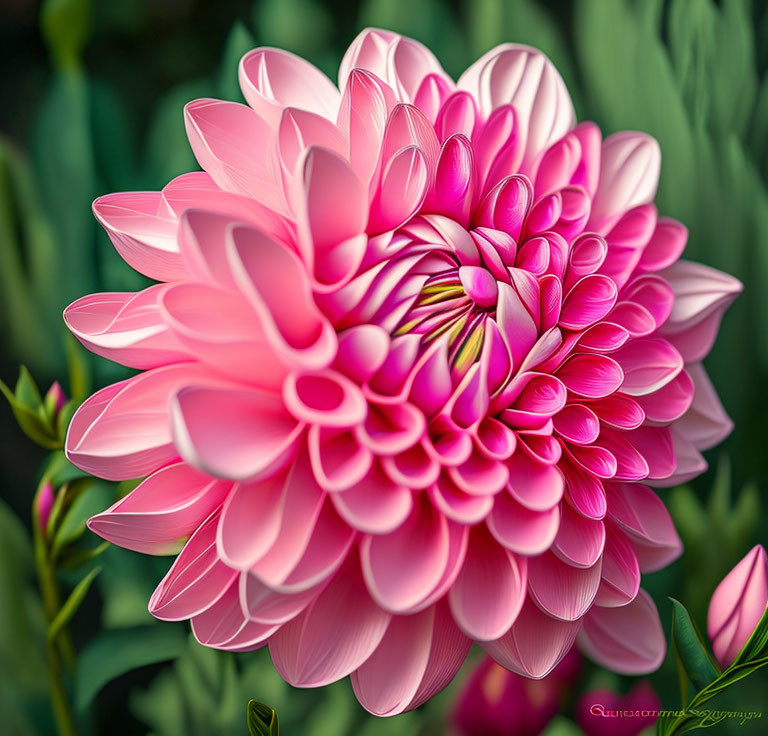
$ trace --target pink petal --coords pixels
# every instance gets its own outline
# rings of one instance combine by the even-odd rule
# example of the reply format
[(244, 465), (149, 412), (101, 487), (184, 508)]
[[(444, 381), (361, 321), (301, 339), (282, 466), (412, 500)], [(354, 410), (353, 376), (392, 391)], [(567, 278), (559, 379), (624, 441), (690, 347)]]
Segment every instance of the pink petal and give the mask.
[(413, 100), (424, 78), (428, 75), (437, 75), (443, 77), (448, 84), (452, 83), (431, 51), (422, 44), (409, 38), (401, 37), (396, 37), (390, 45), (387, 51), (387, 75), (385, 79), (393, 89), (400, 101), (409, 102)]
[(367, 192), (346, 161), (330, 151), (312, 146), (304, 152), (298, 165), (299, 181), (292, 191), (294, 195), (293, 207), (296, 213), (299, 235), (299, 249), (308, 269), (319, 285), (326, 287), (336, 286), (352, 276), (362, 260), (366, 241), (362, 234), (366, 227), (368, 211)]
[(360, 545), (361, 565), (368, 589), (374, 600), (385, 609), (393, 613), (405, 613), (416, 606), (433, 591), (442, 578), (448, 563), (449, 549), (448, 521), (430, 503), (416, 501), (409, 517), (395, 530), (389, 534), (363, 537)]
[(606, 498), (602, 483), (599, 478), (583, 470), (576, 463), (565, 461), (565, 456), (559, 466), (565, 479), (566, 499), (574, 509), (587, 518), (597, 520), (604, 518), (607, 508)]
[(167, 285), (159, 297), (159, 314), (168, 326), (173, 340), (199, 361), (230, 377), (267, 390), (279, 390), (286, 372), (285, 364), (266, 341), (260, 321), (246, 300), (236, 293), (199, 283), (184, 282)]
[(697, 450), (706, 450), (718, 444), (728, 436), (733, 428), (733, 423), (725, 411), (703, 366), (699, 363), (686, 366), (686, 372), (692, 380), (694, 395), (690, 408), (676, 424), (676, 428), (686, 436)]
[(149, 371), (96, 392), (79, 407), (69, 426), (66, 443), (67, 458), (86, 472), (111, 480), (123, 480), (145, 476), (177, 458), (179, 454), (173, 444), (168, 413), (168, 404), (172, 395), (185, 386), (202, 383), (221, 383), (206, 370), (193, 364), (178, 364)]
[(284, 465), (295, 450), (296, 442), (304, 427), (287, 413), (279, 396), (255, 390), (191, 387), (178, 392), (173, 398), (170, 409), (175, 444), (180, 454), (192, 464), (215, 476), (239, 480), (244, 480), (272, 472)]
[(357, 385), (342, 374), (332, 370), (293, 373), (288, 376), (283, 384), (283, 398), (286, 408), (300, 421), (308, 424), (332, 427), (350, 427), (363, 422), (367, 415), (367, 402)]
[(400, 36), (396, 33), (390, 31), (372, 28), (366, 28), (358, 34), (345, 53), (339, 68), (339, 88), (344, 90), (348, 79), (355, 69), (361, 69), (371, 72), (381, 79), (385, 79), (387, 72), (387, 53), (389, 48)]
[(315, 113), (334, 121), (339, 105), (340, 93), (329, 79), (315, 67), (301, 58), (286, 51), (269, 48), (257, 48), (247, 53), (240, 61), (239, 72), (240, 85), (247, 102), (264, 119), (276, 124), (284, 107), (295, 107)]
[(367, 710), (375, 715), (388, 716), (412, 709), (425, 702), (449, 683), (458, 671), (471, 646), (471, 641), (458, 630), (444, 605), (438, 605), (421, 614), (418, 619), (401, 617), (395, 617), (377, 650), (351, 677), (352, 686), (358, 699)]
[(569, 390), (581, 396), (589, 398), (600, 398), (610, 395), (620, 387), (624, 378), (620, 365), (614, 360), (608, 356), (589, 354), (577, 354), (570, 358), (557, 370), (556, 374)]
[(356, 529), (369, 534), (389, 534), (399, 527), (408, 517), (413, 506), (413, 494), (409, 489), (392, 481), (378, 464), (374, 463), (369, 473), (354, 486), (342, 492), (332, 494), (331, 499), (340, 516)]
[(278, 593), (264, 583), (255, 576), (244, 572), (239, 577), (239, 594), (241, 607), (247, 618), (251, 621), (263, 624), (282, 624), (292, 619), (302, 611), (322, 590), (322, 584), (297, 593)]
[(660, 389), (652, 393), (640, 397), (636, 400), (650, 422), (669, 423), (679, 418), (688, 411), (694, 398), (694, 385), (688, 369), (679, 372), (678, 376)]
[(93, 211), (96, 218), (106, 231), (119, 254), (131, 267), (150, 278), (165, 281), (182, 279), (188, 276), (188, 271), (181, 256), (176, 239), (177, 222), (166, 209), (161, 192), (129, 192), (111, 194), (100, 197), (93, 202)]
[(563, 476), (555, 466), (542, 464), (532, 459), (524, 452), (518, 450), (508, 462), (509, 476), (509, 489), (511, 494), (520, 504), (533, 511), (545, 511), (550, 509), (558, 503), (562, 497), (564, 486)]
[(499, 295), (497, 309), (497, 322), (505, 342), (511, 353), (513, 366), (519, 366), (536, 341), (538, 333), (535, 323), (523, 304), (517, 292), (508, 284), (498, 283)]
[(559, 558), (568, 565), (580, 568), (590, 568), (599, 560), (603, 552), (606, 541), (606, 534), (605, 527), (602, 521), (590, 519), (579, 514), (566, 504), (562, 509), (562, 515), (557, 536), (552, 547), (552, 552)]
[(493, 508), (486, 521), (489, 530), (499, 544), (516, 553), (528, 556), (540, 554), (551, 546), (558, 532), (561, 515), (560, 506), (556, 505), (545, 511), (534, 511), (517, 502), (510, 494), (502, 492), (493, 498)]
[(281, 116), (277, 135), (277, 151), (285, 174), (289, 182), (295, 173), (297, 164), (303, 151), (310, 146), (321, 146), (343, 157), (347, 152), (348, 145), (345, 138), (333, 122), (324, 117), (305, 110), (290, 107), (284, 109)]
[(237, 483), (233, 488), (222, 508), (217, 535), (218, 552), (223, 562), (232, 568), (246, 570), (256, 563), (272, 546), (277, 538), (285, 508), (287, 474), (276, 474), (264, 480), (247, 483)]
[(483, 641), (495, 640), (507, 632), (517, 618), (525, 598), (527, 575), (526, 559), (516, 557), (512, 552), (498, 545), (495, 540), (480, 526), (473, 529), (463, 567), (449, 593), (448, 597), (453, 617), (460, 629), (472, 639)]
[(435, 484), (429, 490), (431, 500), (446, 517), (461, 524), (474, 524), (484, 519), (494, 504), (494, 497), (490, 495), (472, 495), (465, 492), (456, 485), (447, 474), (443, 473)]
[(701, 264), (679, 261), (664, 271), (663, 275), (675, 294), (675, 302), (669, 318), (661, 330), (682, 354), (686, 362), (698, 362), (708, 353), (714, 342), (724, 312), (743, 288), (740, 282), (728, 275)]
[(198, 161), (221, 189), (253, 198), (274, 208), (283, 208), (282, 194), (276, 185), (274, 174), (270, 167), (267, 145), (271, 135), (270, 125), (246, 105), (209, 99), (200, 99), (189, 103), (185, 108), (185, 123), (190, 144)]
[(603, 233), (607, 232), (623, 213), (635, 207), (652, 201), (656, 193), (661, 159), (658, 143), (651, 137), (641, 133), (626, 131), (608, 136), (603, 143), (599, 184), (593, 203), (588, 229)]
[(605, 607), (615, 607), (627, 605), (635, 598), (639, 590), (640, 580), (640, 569), (637, 557), (632, 545), (622, 531), (610, 524), (608, 531), (603, 558), (601, 574), (602, 578), (595, 601), (595, 605)]
[(269, 648), (274, 666), (283, 678), (295, 687), (320, 687), (345, 677), (362, 665), (378, 647), (389, 625), (391, 616), (376, 605), (367, 593), (356, 562), (351, 559), (326, 588), (301, 614), (285, 625), (270, 639)]
[(429, 183), (426, 160), (420, 149), (415, 146), (406, 146), (388, 161), (384, 170), (371, 205), (367, 229), (369, 233), (379, 233), (395, 229), (410, 219), (420, 208), (426, 196)]
[[(541, 609), (553, 617), (567, 621), (576, 621), (586, 614), (594, 600), (600, 582), (601, 566), (600, 561), (587, 568), (578, 568), (564, 562), (550, 552), (529, 559), (529, 572), (528, 581), (531, 597)], [(591, 522), (596, 525), (603, 522)]]
[(148, 477), (126, 496), (105, 511), (88, 519), (88, 528), (103, 538), (122, 547), (146, 554), (162, 555), (175, 553), (183, 540), (191, 535), (223, 502), (230, 490), (231, 484), (200, 473), (186, 464), (178, 463), (165, 467)]
[(575, 284), (565, 297), (560, 317), (560, 324), (567, 329), (574, 330), (581, 330), (600, 320), (608, 314), (615, 304), (618, 293), (614, 282), (606, 276), (595, 274), (584, 277)]
[(496, 108), (504, 104), (512, 104), (516, 110), (521, 139), (525, 141), (525, 162), (531, 162), (540, 153), (570, 130), (574, 124), (574, 111), (565, 86), (558, 72), (548, 59), (538, 50), (519, 44), (504, 44), (491, 50), (468, 68), (458, 81), (458, 88), (469, 92), (479, 103), (482, 112), (486, 117)]
[(238, 227), (233, 230), (228, 247), (228, 257), (237, 284), (258, 314), (266, 338), (279, 354), (305, 368), (324, 368), (332, 360), (337, 348), (337, 340), (333, 329), (315, 305), (305, 271), (297, 257), (286, 247), (259, 231), (251, 228)]
[(490, 656), (503, 667), (525, 677), (540, 680), (551, 672), (572, 647), (581, 626), (580, 621), (563, 621), (550, 617), (538, 608), (529, 597), (525, 602), (513, 626), (504, 636), (492, 642), (483, 642), (481, 645)]
[(686, 227), (677, 221), (670, 218), (659, 218), (654, 233), (644, 249), (637, 270), (644, 272), (657, 272), (675, 263), (683, 252), (688, 238), (688, 231)]
[(664, 338), (639, 338), (629, 342), (612, 355), (620, 366), (624, 374), (624, 380), (621, 386), (622, 392), (633, 396), (644, 396), (662, 388), (679, 374), (683, 367), (683, 359), (675, 348)]
[(665, 505), (657, 495), (648, 487), (638, 484), (620, 483), (622, 484), (610, 484), (608, 513), (611, 520), (616, 523), (632, 543), (643, 571), (652, 572), (666, 566), (679, 557), (682, 552), (682, 545)]
[(370, 471), (374, 456), (370, 450), (360, 444), (352, 432), (341, 429), (312, 426), (308, 433), (308, 449), (314, 475), (319, 485), (327, 491), (342, 491), (350, 488), (360, 482)]
[(629, 675), (647, 674), (654, 671), (661, 665), (666, 653), (666, 642), (655, 604), (642, 588), (634, 601), (624, 606), (616, 608), (594, 607), (586, 617), (578, 640), (579, 646), (584, 653), (600, 665), (620, 674)]
[(166, 290), (164, 286), (156, 285), (137, 293), (113, 293), (95, 294), (80, 298), (65, 309), (64, 318), (68, 328), (88, 350), (111, 360), (134, 368), (147, 369), (188, 360), (188, 353), (164, 324), (158, 305), (158, 297)]
[(150, 613), (163, 620), (180, 620), (192, 617), (210, 608), (230, 587), (238, 574), (220, 561), (216, 552), (216, 531), (218, 523), (218, 513), (213, 513), (195, 532), (178, 555), (171, 568), (155, 590), (149, 602)]

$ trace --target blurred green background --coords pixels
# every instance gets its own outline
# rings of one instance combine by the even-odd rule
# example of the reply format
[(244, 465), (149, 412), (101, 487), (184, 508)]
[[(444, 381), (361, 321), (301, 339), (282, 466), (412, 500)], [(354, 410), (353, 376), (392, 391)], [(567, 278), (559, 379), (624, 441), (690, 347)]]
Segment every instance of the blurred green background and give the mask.
[[(621, 129), (642, 129), (658, 138), (664, 155), (658, 209), (685, 222), (691, 233), (686, 256), (732, 273), (744, 282), (746, 291), (726, 316), (718, 342), (706, 364), (737, 429), (710, 457), (713, 469), (689, 487), (663, 491), (686, 544), (684, 559), (645, 580), (668, 623), (668, 594), (681, 599), (703, 627), (708, 599), (718, 580), (757, 542), (767, 543), (768, 341), (764, 324), (768, 302), (768, 3), (755, 0), (362, 0), (47, 0), (3, 0), (0, 4), (0, 268), (0, 378), (12, 385), (23, 362), (43, 389), (58, 378), (67, 389), (68, 362), (61, 313), (66, 304), (87, 292), (140, 289), (145, 281), (123, 264), (89, 212), (93, 198), (109, 191), (161, 188), (174, 175), (197, 168), (183, 132), (182, 105), (196, 96), (241, 100), (235, 71), (240, 55), (257, 44), (284, 47), (309, 58), (333, 78), (346, 45), (367, 25), (386, 27), (425, 41), (454, 77), (488, 48), (508, 40), (533, 44), (549, 54), (565, 78), (580, 118), (596, 120), (605, 134)], [(263, 653), (237, 657), (209, 651), (191, 643), (183, 625), (152, 623), (145, 602), (169, 563), (110, 548), (99, 559), (103, 570), (71, 625), (80, 660), (73, 695), (84, 734), (245, 734), (245, 702), (252, 696), (278, 708), (285, 733), (312, 736), (347, 734), (440, 734), (459, 683), (419, 712), (383, 722), (363, 715), (345, 682), (317, 692), (298, 692), (281, 683)], [(29, 509), (46, 454), (23, 436), (6, 405), (0, 407), (2, 500), (0, 520), (0, 731), (16, 735), (54, 733), (48, 701), (42, 613), (34, 584)], [(93, 485), (71, 511), (72, 543), (87, 550), (96, 544), (78, 523), (113, 501), (120, 489), (107, 483)], [(768, 711), (768, 678), (755, 676), (717, 702), (718, 706)], [(652, 681), (667, 707), (678, 706), (675, 665), (669, 660)], [(123, 377), (126, 370), (81, 354), (95, 388)], [(599, 684), (625, 689), (629, 682), (587, 669), (581, 688)], [(574, 733), (567, 705), (551, 733)], [(63, 572), (65, 588), (83, 575)], [(734, 733), (764, 733), (760, 726), (734, 729)]]

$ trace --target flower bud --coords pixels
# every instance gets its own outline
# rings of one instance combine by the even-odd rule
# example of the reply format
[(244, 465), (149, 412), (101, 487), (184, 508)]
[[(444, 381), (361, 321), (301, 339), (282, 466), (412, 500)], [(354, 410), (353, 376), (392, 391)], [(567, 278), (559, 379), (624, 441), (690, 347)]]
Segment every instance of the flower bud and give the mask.
[(35, 498), (35, 512), (37, 516), (41, 531), (45, 535), (51, 512), (55, 499), (54, 491), (50, 482), (47, 482), (39, 488)]
[(454, 722), (457, 732), (462, 736), (535, 736), (543, 731), (548, 723), (557, 713), (568, 687), (578, 674), (581, 666), (580, 655), (572, 649), (550, 675), (538, 681), (517, 675), (501, 667), (489, 657), (485, 658), (470, 676), (462, 691), (454, 717)]
[(54, 381), (47, 392), (44, 399), (44, 406), (48, 408), (54, 416), (58, 414), (67, 402), (68, 398), (62, 388), (58, 381)]
[(629, 692), (623, 695), (607, 690), (595, 690), (587, 692), (579, 698), (575, 709), (577, 722), (587, 736), (635, 736), (657, 720), (658, 712), (661, 708), (660, 700), (649, 683), (644, 680), (635, 685)]
[(768, 561), (764, 547), (758, 544), (730, 571), (717, 587), (710, 601), (707, 627), (714, 655), (723, 668), (729, 666), (746, 643), (763, 615), (768, 604)]

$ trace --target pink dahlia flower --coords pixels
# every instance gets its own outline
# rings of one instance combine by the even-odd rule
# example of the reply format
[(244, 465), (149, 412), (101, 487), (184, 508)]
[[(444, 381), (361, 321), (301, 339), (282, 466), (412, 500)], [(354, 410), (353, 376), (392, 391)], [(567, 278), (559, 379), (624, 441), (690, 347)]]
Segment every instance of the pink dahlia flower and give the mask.
[(474, 640), (506, 668), (535, 679), (547, 675), (577, 640), (590, 658), (621, 673), (641, 673), (656, 669), (664, 655), (664, 639), (654, 604), (639, 588), (641, 571), (656, 570), (680, 554), (680, 542), (661, 500), (648, 485), (672, 485), (705, 469), (700, 451), (724, 438), (731, 426), (700, 363), (712, 345), (723, 312), (741, 287), (731, 276), (678, 259), (687, 239), (683, 225), (658, 216), (653, 204), (660, 164), (659, 145), (646, 135), (627, 131), (603, 139), (594, 123), (576, 124), (567, 91), (551, 62), (535, 49), (507, 43), (484, 55), (454, 83), (425, 46), (387, 31), (365, 30), (342, 59), (338, 88), (312, 65), (285, 51), (258, 48), (241, 59), (240, 82), (249, 106), (210, 99), (192, 101), (184, 111), (189, 140), (203, 171), (181, 175), (159, 192), (123, 193), (98, 198), (93, 209), (126, 262), (158, 283), (139, 293), (92, 294), (67, 308), (66, 324), (89, 350), (142, 372), (92, 395), (77, 411), (67, 437), (67, 455), (80, 468), (109, 480), (148, 476), (131, 494), (89, 522), (94, 532), (133, 551), (179, 555), (149, 603), (161, 620), (189, 619), (200, 643), (242, 651), (268, 645), (275, 667), (293, 686), (316, 687), (350, 675), (358, 699), (372, 713), (389, 716), (421, 704), (452, 679)]

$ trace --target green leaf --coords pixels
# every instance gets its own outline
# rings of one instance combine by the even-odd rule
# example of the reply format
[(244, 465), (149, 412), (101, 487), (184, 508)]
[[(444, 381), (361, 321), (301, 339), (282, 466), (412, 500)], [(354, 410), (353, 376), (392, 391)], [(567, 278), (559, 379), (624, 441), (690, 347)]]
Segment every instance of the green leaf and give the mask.
[(69, 622), (75, 614), (90, 589), (91, 586), (96, 577), (101, 571), (101, 567), (96, 567), (89, 572), (83, 579), (79, 581), (53, 620), (48, 627), (47, 636), (49, 641), (54, 641), (60, 632)]
[(108, 549), (111, 543), (106, 540), (96, 546), (88, 549), (69, 549), (60, 555), (57, 566), (61, 569), (76, 569), (84, 565), (99, 556)]
[(91, 11), (90, 0), (46, 0), (42, 7), (40, 19), (43, 36), (56, 62), (61, 68), (70, 69), (77, 66), (90, 33), (91, 23)]
[(248, 702), (247, 709), (247, 720), (249, 732), (251, 736), (279, 736), (279, 723), (277, 713), (272, 709), (262, 703), (252, 699)]
[(26, 367), (23, 364), (20, 368), (20, 374), (15, 387), (15, 396), (17, 401), (22, 405), (30, 409), (37, 411), (42, 407), (43, 401), (42, 396), (34, 380)]
[(101, 632), (87, 643), (79, 653), (75, 681), (75, 705), (78, 710), (85, 710), (99, 691), (108, 683), (126, 673), (137, 668), (174, 659), (179, 656), (186, 647), (187, 635), (183, 626), (164, 623), (159, 625), (146, 625)]
[(8, 401), (19, 426), (28, 437), (39, 445), (48, 449), (57, 449), (61, 447), (61, 441), (52, 431), (39, 411), (22, 404), (4, 382), (0, 381), (0, 390)]
[(224, 99), (242, 102), (243, 98), (238, 81), (238, 68), (240, 60), (247, 52), (254, 48), (257, 44), (253, 36), (243, 22), (237, 20), (230, 30), (226, 43), (218, 77), (218, 96)]
[(706, 649), (702, 638), (696, 626), (685, 607), (677, 600), (670, 598), (673, 605), (672, 636), (676, 654), (679, 658), (689, 678), (697, 690), (701, 690), (718, 677), (718, 670)]
[(51, 550), (51, 556), (55, 559), (61, 551), (78, 540), (85, 532), (87, 528), (87, 520), (94, 515), (103, 511), (114, 502), (114, 485), (92, 477), (86, 477), (69, 483), (68, 492), (68, 507), (64, 513), (60, 523), (54, 533)]

